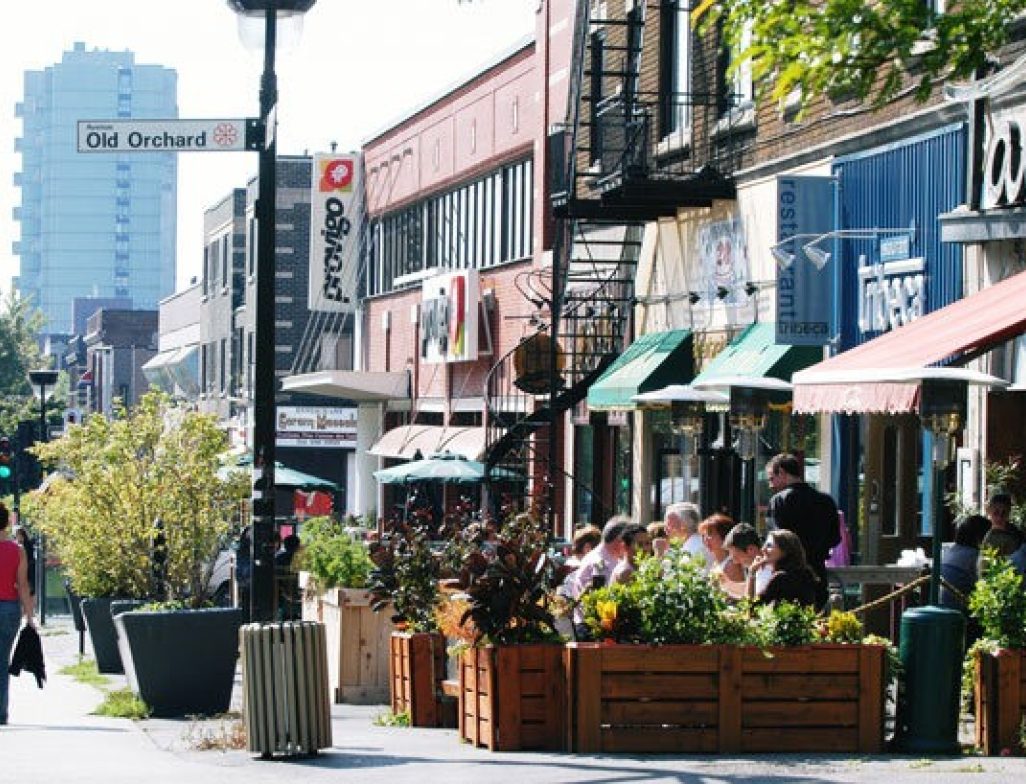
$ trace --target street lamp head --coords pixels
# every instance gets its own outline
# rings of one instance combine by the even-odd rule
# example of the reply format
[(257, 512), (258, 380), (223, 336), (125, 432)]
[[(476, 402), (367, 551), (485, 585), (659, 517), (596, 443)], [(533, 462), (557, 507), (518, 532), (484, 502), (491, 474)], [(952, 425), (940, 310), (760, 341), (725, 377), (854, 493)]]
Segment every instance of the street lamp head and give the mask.
[(770, 252), (780, 268), (785, 270), (790, 268), (794, 261), (794, 254), (785, 249), (783, 245), (791, 243), (791, 238), (775, 245), (770, 248)]
[(274, 10), (279, 17), (301, 14), (305, 13), (315, 4), (316, 0), (228, 0), (228, 5), (235, 13), (248, 16), (262, 16), (269, 10)]
[(57, 370), (43, 369), (29, 371), (28, 376), (31, 383), (37, 391), (48, 387), (52, 387), (56, 384), (59, 374)]

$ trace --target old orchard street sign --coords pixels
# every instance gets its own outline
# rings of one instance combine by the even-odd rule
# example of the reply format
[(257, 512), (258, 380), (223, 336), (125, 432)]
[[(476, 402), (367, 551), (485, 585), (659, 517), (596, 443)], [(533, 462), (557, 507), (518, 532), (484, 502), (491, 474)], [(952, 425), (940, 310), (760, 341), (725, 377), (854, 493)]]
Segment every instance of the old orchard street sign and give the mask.
[(78, 152), (91, 153), (220, 151), (243, 151), (253, 149), (248, 138), (257, 123), (246, 119), (168, 120), (82, 120), (77, 123)]

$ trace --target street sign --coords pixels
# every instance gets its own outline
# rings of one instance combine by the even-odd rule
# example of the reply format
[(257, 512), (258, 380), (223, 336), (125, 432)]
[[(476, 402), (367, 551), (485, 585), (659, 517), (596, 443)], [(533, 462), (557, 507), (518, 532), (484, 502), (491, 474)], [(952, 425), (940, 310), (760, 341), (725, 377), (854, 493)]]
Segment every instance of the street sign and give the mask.
[(169, 119), (165, 120), (82, 120), (77, 123), (78, 137), (78, 152), (91, 153), (219, 151), (247, 151), (247, 119), (180, 120)]

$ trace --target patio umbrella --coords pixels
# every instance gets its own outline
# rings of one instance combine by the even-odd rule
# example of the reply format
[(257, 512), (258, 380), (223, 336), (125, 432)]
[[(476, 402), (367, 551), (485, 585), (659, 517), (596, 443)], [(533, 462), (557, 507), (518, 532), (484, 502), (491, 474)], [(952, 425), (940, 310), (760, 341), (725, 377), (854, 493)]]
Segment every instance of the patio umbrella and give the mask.
[[(336, 491), (340, 488), (335, 482), (290, 468), (277, 461), (275, 461), (275, 486), (279, 488), (294, 488), (305, 489), (318, 488)], [(223, 467), (218, 473), (224, 479), (231, 471), (246, 470), (251, 463), (251, 457), (247, 456), (239, 460), (237, 465)]]
[[(440, 453), (425, 459), (414, 461), (390, 468), (375, 471), (374, 475), (381, 484), (407, 484), (419, 482), (432, 482), (472, 484), (486, 481), (486, 467), (483, 463), (450, 453)], [(511, 480), (515, 481), (522, 479), (519, 475), (506, 469), (494, 468), (491, 473), (491, 479)]]

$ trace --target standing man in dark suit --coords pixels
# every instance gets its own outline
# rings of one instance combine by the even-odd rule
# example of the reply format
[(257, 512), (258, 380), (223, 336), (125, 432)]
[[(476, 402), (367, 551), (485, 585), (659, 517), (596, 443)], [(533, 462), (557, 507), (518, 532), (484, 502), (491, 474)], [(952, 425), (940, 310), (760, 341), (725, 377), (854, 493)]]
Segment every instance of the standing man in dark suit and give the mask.
[(799, 460), (792, 454), (782, 453), (773, 457), (767, 465), (767, 478), (771, 489), (774, 493), (769, 502), (767, 516), (770, 529), (781, 528), (794, 532), (800, 538), (809, 565), (819, 580), (816, 597), (817, 607), (824, 607), (828, 597), (825, 561), (829, 556), (830, 550), (840, 542), (840, 525), (837, 506), (831, 497), (807, 484)]

